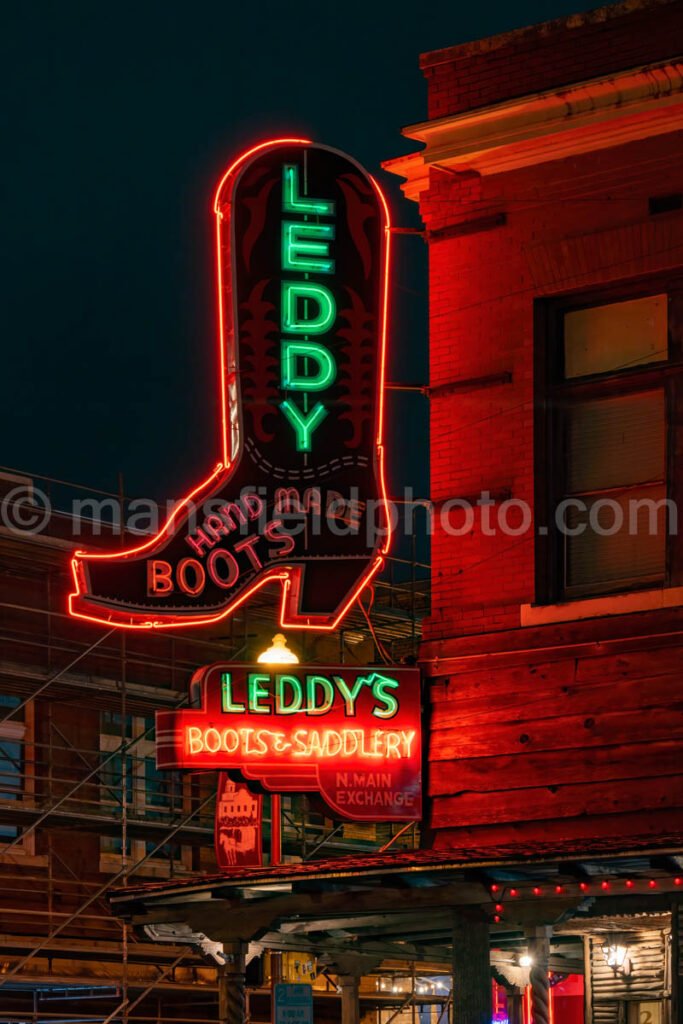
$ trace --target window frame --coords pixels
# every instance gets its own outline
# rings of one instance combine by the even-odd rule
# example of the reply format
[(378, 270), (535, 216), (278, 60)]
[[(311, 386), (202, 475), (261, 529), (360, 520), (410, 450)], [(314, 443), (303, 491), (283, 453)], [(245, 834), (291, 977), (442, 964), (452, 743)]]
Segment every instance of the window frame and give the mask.
[[(130, 783), (132, 798), (128, 807), (128, 814), (137, 818), (145, 816), (147, 812), (154, 809), (147, 799), (145, 767), (147, 760), (155, 758), (156, 750), (155, 739), (138, 739), (134, 746), (124, 756), (131, 759), (133, 767)], [(171, 861), (160, 852), (139, 867), (134, 869), (136, 874), (167, 878), (171, 873)], [(113, 873), (121, 871), (123, 856), (105, 848), (106, 840), (113, 837), (100, 836), (100, 872)], [(101, 754), (112, 754), (119, 750), (122, 742), (121, 737), (102, 730), (102, 713), (100, 717), (99, 747)], [(180, 858), (174, 861), (174, 870), (180, 873), (192, 871), (192, 848), (186, 844), (179, 844)], [(147, 840), (129, 838), (130, 849), (128, 863), (131, 869), (145, 856)], [(181, 791), (180, 796), (183, 814), (189, 813), (190, 803), (190, 780), (183, 775), (181, 779)], [(132, 714), (131, 719), (131, 738), (145, 733), (145, 716)], [(111, 787), (106, 783), (100, 782), (100, 805), (108, 804), (104, 792)]]
[[(683, 453), (683, 278), (680, 272), (537, 300), (534, 309), (535, 363), (534, 453), (535, 475), (535, 605), (572, 602), (651, 589), (676, 587), (683, 583), (683, 544), (680, 537), (667, 531), (664, 573), (662, 580), (642, 577), (616, 581), (614, 586), (604, 585), (568, 587), (565, 581), (564, 538), (555, 525), (554, 510), (566, 495), (567, 470), (563, 450), (566, 409), (575, 401), (621, 396), (663, 389), (665, 402), (666, 496), (680, 510), (683, 506), (683, 469), (676, 474), (676, 451)], [(657, 295), (667, 294), (668, 358), (626, 368), (620, 371), (608, 371), (568, 379), (564, 379), (564, 315), (577, 310)]]
[[(22, 766), (20, 774), (22, 782), (21, 790), (17, 793), (16, 804), (29, 808), (35, 808), (36, 745), (35, 728), (35, 702), (31, 700), (24, 705), (22, 719), (11, 718), (0, 727), (0, 746), (3, 740), (20, 743)], [(36, 834), (34, 829), (27, 833), (22, 832), (22, 826), (17, 826), (18, 841), (9, 853), (4, 853), (3, 849), (7, 843), (15, 841), (0, 836), (0, 862), (13, 862), (18, 858), (31, 858), (42, 865), (44, 858), (36, 856)], [(20, 702), (22, 698), (17, 694), (17, 698)], [(4, 716), (0, 709), (0, 718)]]

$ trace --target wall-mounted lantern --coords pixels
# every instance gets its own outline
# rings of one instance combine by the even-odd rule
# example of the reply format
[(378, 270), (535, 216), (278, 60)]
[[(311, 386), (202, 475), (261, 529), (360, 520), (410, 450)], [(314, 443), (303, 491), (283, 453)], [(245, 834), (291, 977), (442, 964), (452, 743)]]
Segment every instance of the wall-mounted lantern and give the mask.
[(623, 977), (629, 976), (631, 972), (631, 963), (629, 955), (629, 946), (627, 941), (624, 936), (616, 936), (612, 935), (606, 937), (602, 945), (602, 952), (607, 966), (611, 967), (615, 975), (619, 975)]

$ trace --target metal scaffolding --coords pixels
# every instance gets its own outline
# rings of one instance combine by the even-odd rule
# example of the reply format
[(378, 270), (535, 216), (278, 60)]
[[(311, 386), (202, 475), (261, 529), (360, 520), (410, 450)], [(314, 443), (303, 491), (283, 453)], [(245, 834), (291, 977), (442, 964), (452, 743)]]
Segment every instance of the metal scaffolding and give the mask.
[[(152, 869), (155, 878), (203, 870), (205, 850), (213, 845), (215, 788), (208, 776), (167, 773), (162, 781), (152, 770), (153, 711), (180, 707), (187, 702), (189, 677), (198, 666), (216, 660), (250, 660), (275, 623), (274, 595), (263, 592), (211, 635), (197, 636), (178, 630), (166, 635), (129, 638), (114, 631), (76, 624), (66, 613), (64, 601), (68, 549), (85, 540), (69, 540), (70, 516), (54, 511), (47, 530), (37, 535), (0, 534), (0, 884), (1, 927), (0, 1021), (70, 1021), (165, 1021), (163, 1005), (168, 992), (190, 992), (216, 1003), (215, 969), (207, 966), (195, 947), (156, 946), (111, 916), (104, 895), (111, 886)], [(370, 593), (370, 601), (353, 609), (339, 632), (324, 639), (326, 658), (354, 664), (414, 658), (429, 597), (429, 565), (416, 561), (413, 536), (408, 557), (392, 557)], [(373, 828), (336, 823), (315, 812), (304, 796), (288, 798), (283, 808), (284, 853), (291, 858), (310, 859), (324, 849), (325, 855), (416, 843), (414, 828), (394, 837), (389, 826)], [(42, 1004), (70, 986), (74, 991), (66, 1001), (88, 1007), (88, 1013), (54, 1014)], [(37, 482), (53, 504), (75, 484), (42, 478)], [(322, 644), (304, 632), (299, 645), (302, 660), (319, 660)], [(111, 546), (111, 525), (89, 522), (86, 529)], [(97, 492), (125, 508), (123, 493)], [(153, 1017), (143, 1015), (153, 994), (159, 1001)], [(33, 1000), (29, 1017), (21, 993), (27, 986)], [(9, 995), (21, 1007), (4, 1010)], [(197, 1024), (205, 1018), (185, 1016)]]

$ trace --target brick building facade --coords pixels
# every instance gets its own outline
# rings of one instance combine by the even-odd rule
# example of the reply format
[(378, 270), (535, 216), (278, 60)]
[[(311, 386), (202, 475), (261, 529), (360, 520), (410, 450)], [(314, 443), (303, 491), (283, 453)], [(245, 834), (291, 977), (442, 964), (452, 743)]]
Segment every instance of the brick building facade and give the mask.
[[(431, 467), (435, 522), (433, 541), (433, 606), (422, 654), (432, 680), (431, 763), (432, 827), (436, 846), (650, 834), (683, 825), (683, 777), (676, 751), (681, 738), (681, 558), (674, 524), (681, 483), (681, 287), (683, 283), (683, 212), (681, 208), (682, 66), (676, 56), (683, 16), (680, 2), (624, 4), (422, 56), (421, 65), (428, 82), (430, 120), (404, 131), (425, 147), (388, 165), (406, 178), (405, 194), (419, 203), (430, 257)], [(654, 535), (635, 505), (632, 526), (625, 510), (645, 499), (652, 504)]]

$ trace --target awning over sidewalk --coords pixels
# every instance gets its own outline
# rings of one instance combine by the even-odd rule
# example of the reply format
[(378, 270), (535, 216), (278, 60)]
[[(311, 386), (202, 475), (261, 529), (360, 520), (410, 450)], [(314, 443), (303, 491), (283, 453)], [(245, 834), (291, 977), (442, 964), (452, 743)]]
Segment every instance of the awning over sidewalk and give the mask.
[(517, 972), (516, 958), (538, 928), (552, 929), (549, 969), (565, 974), (583, 971), (581, 936), (613, 914), (635, 920), (634, 929), (646, 926), (640, 915), (667, 913), (683, 890), (683, 835), (643, 836), (630, 841), (626, 852), (623, 842), (606, 838), (583, 849), (541, 844), (523, 856), (517, 848), (469, 850), (416, 850), (352, 856), (157, 882), (112, 891), (109, 897), (113, 911), (160, 941), (190, 941), (199, 934), (211, 943), (250, 943), (253, 953), (260, 949), (310, 951), (343, 972), (366, 973), (387, 962), (423, 962), (448, 969), (452, 962), (454, 938), (469, 922), (488, 925), (493, 960)]

